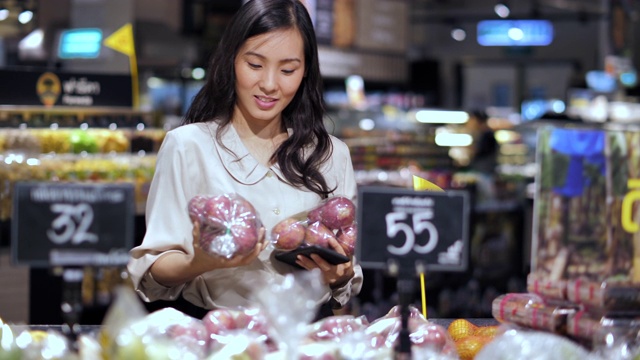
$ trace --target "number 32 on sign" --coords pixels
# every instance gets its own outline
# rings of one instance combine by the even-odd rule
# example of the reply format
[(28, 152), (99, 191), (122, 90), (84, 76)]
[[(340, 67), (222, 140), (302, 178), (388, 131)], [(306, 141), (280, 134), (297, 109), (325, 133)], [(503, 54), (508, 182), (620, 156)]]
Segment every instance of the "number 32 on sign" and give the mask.
[(134, 215), (133, 184), (124, 184), (20, 182), (15, 185), (13, 201), (13, 211), (11, 225), (12, 259), (15, 264), (37, 267), (48, 267), (53, 265), (51, 261), (52, 255), (62, 252), (73, 255), (77, 263), (80, 256), (85, 256), (90, 262), (102, 256), (119, 252), (127, 252), (133, 247)]
[(364, 186), (359, 188), (358, 201), (358, 239), (355, 254), (364, 268), (386, 268), (390, 260), (394, 260), (402, 268), (412, 271), (419, 262), (429, 271), (466, 271), (468, 263), (469, 195), (466, 191), (450, 190), (446, 192), (428, 192), (397, 188), (373, 186)]

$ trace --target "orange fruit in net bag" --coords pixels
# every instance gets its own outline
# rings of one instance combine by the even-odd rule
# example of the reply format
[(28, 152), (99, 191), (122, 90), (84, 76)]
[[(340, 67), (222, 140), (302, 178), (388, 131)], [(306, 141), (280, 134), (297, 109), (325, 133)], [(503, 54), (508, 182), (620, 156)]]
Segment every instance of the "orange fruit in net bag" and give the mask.
[(472, 360), (478, 354), (485, 344), (489, 342), (491, 339), (487, 337), (479, 336), (472, 335), (455, 342), (457, 351), (460, 359), (463, 360)]
[(465, 319), (454, 319), (448, 327), (448, 331), (454, 341), (457, 341), (461, 339), (465, 338), (474, 334), (478, 327), (476, 325)]

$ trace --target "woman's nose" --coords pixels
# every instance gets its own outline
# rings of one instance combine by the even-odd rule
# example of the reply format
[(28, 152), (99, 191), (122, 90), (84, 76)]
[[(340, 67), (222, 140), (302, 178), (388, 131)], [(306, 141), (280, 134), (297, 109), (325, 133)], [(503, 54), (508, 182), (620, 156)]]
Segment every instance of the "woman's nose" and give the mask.
[(277, 83), (275, 71), (264, 71), (260, 80), (260, 84), (259, 85), (262, 90), (266, 92), (271, 92), (275, 90), (277, 86)]

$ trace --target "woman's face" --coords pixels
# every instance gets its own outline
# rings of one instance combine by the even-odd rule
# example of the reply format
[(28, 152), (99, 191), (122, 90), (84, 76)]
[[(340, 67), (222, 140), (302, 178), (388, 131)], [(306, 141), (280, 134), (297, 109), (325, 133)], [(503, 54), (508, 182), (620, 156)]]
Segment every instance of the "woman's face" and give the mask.
[(247, 122), (280, 120), (282, 112), (294, 97), (302, 81), (305, 71), (304, 47), (303, 40), (298, 30), (294, 29), (287, 29), (274, 31), (253, 37), (247, 40), (240, 49), (235, 60), (235, 68), (236, 114), (244, 117)]

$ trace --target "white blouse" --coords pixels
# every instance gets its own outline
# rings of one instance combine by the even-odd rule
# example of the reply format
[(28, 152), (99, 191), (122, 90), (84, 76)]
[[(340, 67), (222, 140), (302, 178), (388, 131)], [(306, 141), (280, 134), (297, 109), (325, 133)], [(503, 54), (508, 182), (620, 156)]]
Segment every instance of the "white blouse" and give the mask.
[[(222, 142), (231, 152), (219, 145), (214, 136), (219, 126), (213, 122), (184, 125), (168, 132), (158, 152), (155, 175), (151, 183), (146, 209), (146, 232), (142, 244), (131, 250), (131, 259), (128, 268), (136, 290), (145, 301), (163, 300), (175, 300), (181, 293), (185, 299), (198, 306), (208, 309), (223, 307), (249, 306), (252, 289), (263, 286), (272, 279), (297, 270), (273, 258), (273, 250), (271, 246), (264, 250), (255, 261), (245, 266), (227, 269), (219, 269), (202, 274), (186, 284), (173, 287), (167, 287), (155, 282), (148, 270), (157, 258), (167, 252), (179, 252), (193, 254), (192, 233), (193, 226), (187, 210), (188, 201), (196, 195), (218, 195), (228, 193), (237, 193), (253, 204), (268, 234), (273, 226), (281, 220), (318, 205), (321, 200), (320, 196), (310, 191), (292, 187), (286, 183), (277, 163), (268, 168), (258, 162), (249, 152), (232, 126), (226, 127), (222, 136)], [(330, 189), (336, 187), (334, 194), (344, 196), (356, 201), (357, 189), (349, 149), (343, 142), (332, 136), (333, 154), (321, 170)], [(341, 288), (331, 290), (327, 285), (326, 292), (320, 302), (325, 302), (332, 298), (341, 305), (346, 304), (350, 297), (359, 293), (362, 285), (362, 269), (354, 262), (355, 277)]]

